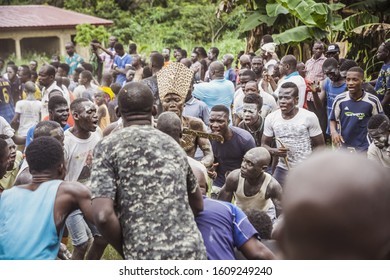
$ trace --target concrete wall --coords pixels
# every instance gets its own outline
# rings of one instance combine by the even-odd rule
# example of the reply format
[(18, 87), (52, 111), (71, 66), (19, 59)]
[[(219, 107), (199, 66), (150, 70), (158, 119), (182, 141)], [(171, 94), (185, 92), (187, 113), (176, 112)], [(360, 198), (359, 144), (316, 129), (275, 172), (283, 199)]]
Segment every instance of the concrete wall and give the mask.
[[(71, 36), (73, 36), (77, 33), (75, 29), (55, 29), (51, 30), (43, 30), (8, 31), (0, 31), (0, 55), (1, 57), (4, 48), (6, 52), (11, 48), (15, 49), (11, 52), (15, 53), (17, 59), (21, 59), (23, 53), (27, 53), (29, 50), (40, 49), (53, 51), (55, 52), (51, 54), (60, 54), (63, 58), (66, 54), (65, 49), (65, 43), (71, 41)], [(12, 39), (14, 43), (9, 43)], [(7, 47), (2, 47), (4, 45)], [(3, 44), (4, 41), (6, 44)]]

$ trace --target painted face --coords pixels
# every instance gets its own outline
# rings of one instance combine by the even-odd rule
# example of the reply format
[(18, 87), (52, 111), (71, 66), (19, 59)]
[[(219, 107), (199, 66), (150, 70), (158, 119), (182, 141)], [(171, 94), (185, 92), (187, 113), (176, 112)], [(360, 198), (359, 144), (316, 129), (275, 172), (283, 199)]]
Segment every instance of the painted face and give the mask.
[(184, 104), (184, 99), (182, 98), (178, 95), (173, 93), (170, 93), (166, 95), (165, 96), (162, 100), (162, 106), (164, 111), (168, 111), (176, 113), (180, 118), (182, 113), (183, 112)]
[(67, 124), (67, 122), (69, 115), (69, 108), (67, 104), (60, 104), (54, 108), (54, 110), (49, 112), (50, 116), (50, 119), (58, 123), (63, 127)]
[(0, 163), (0, 178), (1, 178), (6, 174), (7, 170), (10, 165), (9, 163), (10, 159), (10, 153), (9, 148), (6, 148), (4, 152), (4, 156), (1, 158)]
[(313, 58), (316, 59), (320, 58), (324, 52), (324, 46), (321, 44), (315, 43), (312, 50), (313, 54)]
[(212, 111), (210, 112), (209, 121), (209, 126), (212, 132), (212, 133), (217, 134), (224, 136), (227, 134), (228, 130), (229, 118), (227, 114), (225, 112), (221, 111)]
[(262, 74), (263, 67), (263, 63), (262, 59), (258, 58), (254, 58), (252, 61), (252, 71), (256, 73), (258, 76), (261, 72)]
[(98, 125), (98, 118), (96, 105), (90, 101), (86, 101), (82, 103), (84, 110), (81, 111), (78, 116), (78, 124), (81, 129), (92, 132), (96, 131), (96, 129)]
[(12, 170), (13, 167), (15, 162), (16, 156), (16, 146), (14, 142), (11, 138), (7, 138), (6, 141), (8, 145), (9, 151), (9, 161), (8, 170)]
[(286, 115), (290, 113), (295, 107), (298, 103), (298, 97), (296, 96), (294, 96), (294, 89), (292, 88), (281, 88), (279, 94), (279, 98), (278, 100), (279, 106), (283, 114)]
[(12, 67), (7, 67), (7, 72), (8, 78), (9, 80), (13, 80), (16, 76), (16, 73)]
[(382, 149), (388, 146), (389, 145), (388, 142), (390, 132), (389, 129), (389, 125), (387, 122), (383, 122), (377, 129), (368, 129), (368, 132), (371, 137), (372, 138), (375, 145), (377, 147), (380, 149)]
[(253, 178), (257, 177), (263, 173), (263, 164), (257, 160), (255, 153), (248, 151), (244, 156), (241, 166), (241, 176), (244, 178)]
[(48, 74), (44, 67), (42, 68), (39, 73), (39, 78), (38, 76), (39, 84), (42, 86), (47, 87), (53, 82), (54, 78), (54, 76)]
[(347, 72), (346, 81), (348, 91), (352, 94), (361, 92), (362, 91), (363, 77), (361, 74), (362, 73), (354, 72), (349, 72), (351, 71)]
[(326, 76), (333, 82), (335, 82), (339, 81), (341, 76), (340, 75), (339, 68), (337, 66), (331, 65), (327, 67), (323, 67), (323, 71)]
[(253, 125), (258, 121), (260, 113), (260, 111), (258, 108), (257, 104), (251, 103), (243, 103), (243, 117), (244, 121), (248, 126), (252, 126)]

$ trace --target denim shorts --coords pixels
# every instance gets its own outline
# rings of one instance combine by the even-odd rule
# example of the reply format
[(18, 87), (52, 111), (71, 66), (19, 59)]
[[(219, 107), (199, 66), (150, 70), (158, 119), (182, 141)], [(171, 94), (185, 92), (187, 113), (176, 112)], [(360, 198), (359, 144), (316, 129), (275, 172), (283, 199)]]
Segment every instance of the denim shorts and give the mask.
[(84, 216), (80, 210), (75, 210), (70, 214), (66, 220), (66, 225), (70, 234), (72, 241), (73, 246), (79, 246), (84, 244), (88, 242), (88, 240), (92, 238), (94, 236), (101, 236), (94, 224), (87, 223), (85, 219), (84, 220)]

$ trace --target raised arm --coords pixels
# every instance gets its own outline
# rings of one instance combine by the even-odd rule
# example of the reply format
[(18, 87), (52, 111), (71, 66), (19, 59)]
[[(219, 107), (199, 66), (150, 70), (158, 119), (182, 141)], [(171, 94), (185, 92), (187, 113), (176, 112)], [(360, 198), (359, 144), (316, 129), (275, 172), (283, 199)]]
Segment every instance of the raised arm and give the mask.
[(237, 190), (238, 183), (238, 179), (240, 174), (240, 169), (237, 169), (231, 172), (230, 172), (226, 179), (224, 186), (221, 189), (218, 196), (218, 199), (224, 201), (231, 202), (235, 191)]

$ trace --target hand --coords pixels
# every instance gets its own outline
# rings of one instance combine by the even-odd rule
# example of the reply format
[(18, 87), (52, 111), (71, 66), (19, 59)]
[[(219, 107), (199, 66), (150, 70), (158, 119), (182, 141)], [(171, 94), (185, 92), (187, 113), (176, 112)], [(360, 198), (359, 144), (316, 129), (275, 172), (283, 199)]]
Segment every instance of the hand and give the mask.
[(271, 150), (271, 154), (275, 156), (284, 157), (286, 157), (289, 150), (288, 148), (280, 147), (278, 148), (272, 148)]
[(321, 91), (320, 86), (320, 85), (319, 81), (315, 81), (311, 83), (310, 82), (309, 87), (312, 93), (317, 93)]
[(217, 175), (216, 169), (219, 164), (220, 163), (214, 163), (208, 170), (207, 172), (209, 177), (214, 180), (216, 180), (214, 179), (218, 176)]
[(346, 143), (345, 142), (342, 136), (340, 135), (336, 132), (332, 132), (331, 135), (332, 139), (332, 143), (337, 147), (341, 147), (342, 143)]

